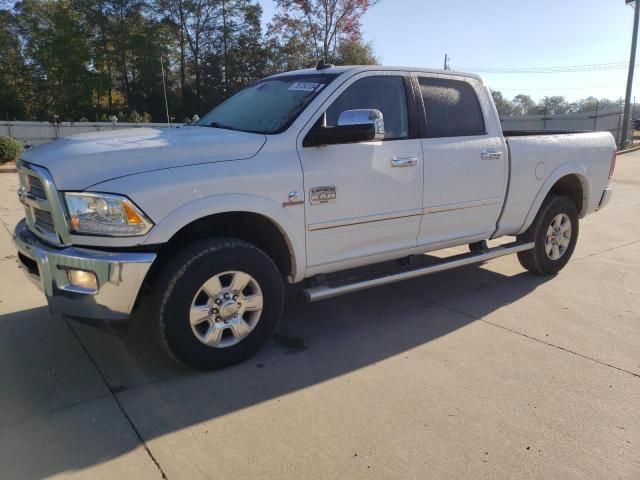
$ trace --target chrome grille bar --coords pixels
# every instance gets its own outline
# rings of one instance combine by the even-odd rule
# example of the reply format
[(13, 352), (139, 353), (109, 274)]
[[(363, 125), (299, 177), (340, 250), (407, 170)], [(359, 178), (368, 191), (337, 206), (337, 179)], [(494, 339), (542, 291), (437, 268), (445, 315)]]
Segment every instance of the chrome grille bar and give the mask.
[(46, 195), (43, 184), (39, 178), (29, 174), (28, 179), (28, 191), (33, 195), (37, 197), (42, 199), (46, 199)]
[(25, 208), (27, 226), (36, 236), (50, 244), (61, 246), (68, 245), (70, 241), (70, 234), (61, 199), (50, 174), (45, 168), (33, 165), (21, 160), (18, 166), (20, 184), (19, 197)]
[(48, 232), (55, 234), (55, 226), (50, 212), (44, 211), (45, 210), (34, 209), (35, 225)]

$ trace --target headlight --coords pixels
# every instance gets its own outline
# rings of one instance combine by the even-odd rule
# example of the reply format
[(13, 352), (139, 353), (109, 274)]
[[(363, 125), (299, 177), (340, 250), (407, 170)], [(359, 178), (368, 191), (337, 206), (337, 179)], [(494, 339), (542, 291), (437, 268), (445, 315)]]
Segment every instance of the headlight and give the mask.
[(111, 236), (128, 236), (143, 235), (150, 230), (153, 224), (128, 198), (118, 195), (95, 193), (65, 193), (65, 198), (68, 209), (71, 233), (89, 234)]

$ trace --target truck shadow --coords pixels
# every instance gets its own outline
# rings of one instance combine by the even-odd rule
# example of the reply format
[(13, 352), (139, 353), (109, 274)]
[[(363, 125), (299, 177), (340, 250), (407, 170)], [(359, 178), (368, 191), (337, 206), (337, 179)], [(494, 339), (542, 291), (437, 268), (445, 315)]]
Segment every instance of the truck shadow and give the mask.
[[(137, 322), (125, 337), (116, 337), (87, 326), (70, 324), (73, 333), (57, 340), (69, 344), (55, 347), (59, 349), (75, 349), (78, 341), (144, 440), (149, 441), (186, 428), (205, 428), (203, 423), (370, 366), (396, 355), (411, 355), (411, 349), (458, 330), (508, 303), (516, 302), (548, 280), (525, 273), (505, 275), (477, 266), (472, 266), (374, 289), (310, 305), (303, 302), (296, 287), (289, 288), (285, 314), (277, 335), (260, 353), (245, 363), (215, 372), (196, 372), (177, 365), (157, 347), (145, 321)], [(3, 443), (9, 446), (1, 456), (3, 471), (22, 477), (40, 478), (97, 465), (118, 457), (137, 447), (138, 443), (106, 438), (96, 440), (88, 437), (91, 430), (81, 422), (66, 423), (63, 437), (52, 443), (55, 432), (30, 436), (18, 436)], [(3, 379), (2, 395), (7, 421), (11, 416), (11, 410), (34, 404), (33, 396), (42, 396), (38, 386), (8, 386)], [(42, 308), (0, 316), (0, 325), (20, 321), (24, 336), (52, 318)], [(457, 299), (483, 288), (502, 283), (499, 295), (485, 297), (474, 316), (460, 313), (456, 307)], [(23, 344), (5, 341), (3, 347), (4, 371), (25, 367), (6, 363), (25, 361), (25, 353), (16, 351)], [(48, 455), (26, 457), (24, 452), (45, 449)], [(69, 328), (62, 319), (56, 317), (56, 328)], [(75, 448), (71, 446), (92, 442), (92, 448)], [(210, 435), (215, 435), (215, 423), (206, 425)], [(9, 432), (18, 427), (0, 427)], [(43, 412), (34, 412), (33, 416), (42, 416)], [(36, 335), (36, 341), (47, 341)], [(50, 383), (42, 388), (53, 388)]]

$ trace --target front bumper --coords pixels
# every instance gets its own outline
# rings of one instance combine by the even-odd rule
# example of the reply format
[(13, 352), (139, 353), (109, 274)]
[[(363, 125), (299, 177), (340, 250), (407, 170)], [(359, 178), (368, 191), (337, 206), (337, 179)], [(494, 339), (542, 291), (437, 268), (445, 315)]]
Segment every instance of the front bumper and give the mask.
[(613, 194), (613, 189), (609, 186), (604, 189), (602, 196), (598, 205), (596, 209), (598, 211), (602, 209), (607, 206), (607, 205), (610, 201)]
[[(56, 248), (48, 245), (31, 233), (23, 219), (16, 227), (14, 235), (14, 242), (18, 250), (20, 263), (28, 278), (34, 282), (45, 295), (52, 312), (67, 316), (99, 322), (120, 322), (128, 320), (143, 281), (156, 256), (152, 253), (123, 253), (99, 251), (74, 247)], [(87, 291), (69, 284), (67, 269), (77, 269), (94, 273), (97, 279), (98, 287), (97, 291)]]

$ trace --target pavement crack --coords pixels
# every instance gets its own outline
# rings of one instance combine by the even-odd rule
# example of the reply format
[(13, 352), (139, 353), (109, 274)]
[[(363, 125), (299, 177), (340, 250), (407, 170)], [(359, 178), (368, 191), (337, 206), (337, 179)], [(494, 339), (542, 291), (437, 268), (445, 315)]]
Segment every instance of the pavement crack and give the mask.
[(79, 344), (98, 373), (103, 382), (109, 390), (110, 394), (133, 431), (150, 459), (155, 465), (164, 480), (168, 480), (168, 477), (155, 457), (133, 421), (128, 414), (116, 394), (117, 393), (108, 382), (104, 374), (100, 369), (97, 363), (92, 356), (68, 321), (63, 317), (64, 322), (67, 326), (73, 336)]
[(35, 415), (26, 417), (16, 421), (5, 423), (0, 425), (0, 427), (13, 427), (39, 419), (54, 414), (88, 403), (98, 400), (106, 398), (110, 395), (108, 394), (104, 394), (81, 400), (77, 401), (55, 408), (49, 409)]
[(571, 261), (571, 263), (580, 261), (589, 258), (616, 250), (622, 248), (633, 245), (640, 242), (640, 240), (636, 240), (625, 244), (615, 246), (608, 249), (592, 253), (581, 257), (575, 258)]
[(509, 328), (492, 322), (480, 317), (475, 316), (450, 306), (434, 301), (431, 302), (441, 307), (473, 319), (504, 330), (537, 342), (577, 356), (594, 362), (599, 364), (631, 375), (637, 378), (640, 378), (640, 374), (622, 368), (572, 350), (540, 339), (535, 337)]

